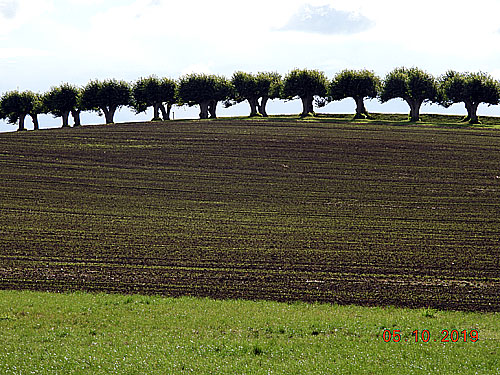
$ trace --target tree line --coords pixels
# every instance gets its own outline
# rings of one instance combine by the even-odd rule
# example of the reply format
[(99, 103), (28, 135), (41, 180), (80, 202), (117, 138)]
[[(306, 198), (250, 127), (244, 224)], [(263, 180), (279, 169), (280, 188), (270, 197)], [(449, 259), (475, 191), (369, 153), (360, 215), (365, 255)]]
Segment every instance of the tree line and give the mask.
[(250, 108), (250, 116), (268, 116), (266, 109), (267, 102), (271, 99), (291, 100), (300, 98), (302, 102), (302, 116), (314, 115), (314, 107), (321, 107), (333, 101), (352, 98), (356, 106), (355, 118), (370, 118), (364, 104), (365, 100), (378, 98), (382, 103), (398, 98), (402, 99), (409, 105), (409, 121), (419, 121), (421, 105), (426, 102), (439, 104), (446, 108), (455, 103), (464, 103), (467, 114), (463, 120), (473, 124), (479, 122), (477, 112), (478, 104), (500, 105), (500, 82), (484, 72), (463, 73), (450, 70), (438, 78), (416, 67), (410, 68), (401, 67), (393, 70), (383, 80), (370, 70), (342, 70), (329, 81), (324, 72), (318, 70), (294, 69), (284, 77), (275, 72), (263, 72), (255, 74), (238, 71), (229, 79), (223, 76), (196, 73), (183, 76), (177, 80), (153, 76), (138, 79), (134, 84), (114, 79), (90, 81), (85, 87), (79, 87), (67, 83), (52, 88), (44, 94), (17, 90), (4, 93), (0, 99), (0, 119), (6, 119), (9, 124), (18, 124), (18, 130), (25, 130), (25, 117), (31, 116), (35, 131), (39, 127), (38, 114), (51, 114), (55, 117), (61, 117), (63, 127), (69, 127), (69, 115), (73, 117), (75, 127), (81, 125), (80, 117), (81, 111), (93, 111), (105, 117), (106, 124), (113, 124), (115, 111), (127, 105), (137, 113), (153, 108), (153, 121), (170, 119), (172, 105), (199, 106), (201, 119), (217, 118), (217, 104), (222, 103), (226, 108), (235, 104), (246, 101)]

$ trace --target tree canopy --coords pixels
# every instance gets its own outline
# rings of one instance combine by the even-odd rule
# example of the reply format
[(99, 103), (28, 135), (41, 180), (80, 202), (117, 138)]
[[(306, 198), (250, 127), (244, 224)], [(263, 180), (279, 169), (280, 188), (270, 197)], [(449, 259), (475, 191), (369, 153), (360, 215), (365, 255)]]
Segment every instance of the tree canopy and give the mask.
[[(164, 120), (170, 120), (170, 112), (172, 105), (176, 103), (176, 82), (168, 78), (159, 78), (155, 76), (151, 76), (146, 78), (141, 78), (134, 84), (132, 89), (133, 107), (137, 113), (145, 112), (149, 107), (153, 107), (153, 121), (160, 120), (160, 110)], [(165, 104), (167, 105), (167, 109), (165, 109)]]
[(365, 118), (369, 116), (364, 105), (364, 99), (367, 98), (371, 99), (377, 97), (380, 87), (380, 78), (376, 76), (374, 72), (367, 70), (343, 70), (334, 77), (329, 86), (328, 94), (330, 100), (341, 100), (347, 98), (353, 98), (356, 103), (356, 113), (355, 118)]
[(65, 83), (60, 86), (51, 88), (49, 92), (47, 92), (43, 98), (44, 105), (47, 111), (55, 117), (62, 117), (62, 127), (69, 127), (69, 114), (78, 109), (79, 103), (80, 90), (75, 86)]
[(250, 117), (258, 115), (258, 100), (260, 96), (258, 82), (257, 77), (249, 73), (238, 71), (233, 74), (231, 81), (234, 88), (233, 93), (231, 99), (238, 103), (247, 100), (250, 106)]
[(280, 74), (276, 72), (259, 72), (256, 77), (257, 80), (259, 96), (261, 101), (258, 104), (259, 113), (266, 118), (268, 115), (266, 110), (266, 106), (269, 99), (273, 99), (280, 98), (282, 93), (283, 85), (282, 78)]
[(0, 100), (0, 111), (9, 124), (18, 124), (18, 130), (21, 131), (25, 130), (25, 120), (26, 116), (33, 112), (37, 105), (36, 100), (36, 95), (30, 91), (20, 92), (17, 90), (5, 93)]
[(86, 110), (95, 111), (99, 113), (104, 113), (106, 122), (106, 124), (110, 124), (114, 122), (114, 115), (117, 109), (123, 106), (127, 106), (131, 105), (132, 95), (130, 85), (126, 82), (113, 79), (113, 80), (96, 81), (91, 81), (83, 90), (81, 99), (82, 109)]
[(234, 73), (231, 81), (233, 88), (233, 93), (231, 99), (239, 103), (245, 100), (249, 101), (250, 109), (250, 117), (255, 116), (259, 114), (265, 117), (267, 117), (266, 107), (268, 100), (280, 97), (281, 87), (281, 75), (274, 72), (260, 72), (255, 75), (248, 73), (239, 71)]
[(30, 91), (25, 91), (24, 94), (28, 97), (31, 102), (31, 109), (29, 113), (28, 113), (32, 120), (34, 126), (34, 130), (38, 130), (39, 126), (38, 115), (41, 114), (46, 113), (46, 109), (43, 102), (43, 97), (41, 94)]
[(480, 103), (485, 103), (491, 105), (495, 105), (499, 103), (500, 99), (500, 86), (498, 82), (494, 80), (491, 76), (483, 72), (471, 73), (460, 73), (450, 70), (439, 79), (440, 104), (447, 107), (455, 103), (459, 103), (463, 102), (467, 111), (467, 116), (463, 119), (472, 124), (480, 122), (476, 111)]
[(313, 103), (314, 97), (324, 98), (327, 94), (328, 81), (324, 73), (318, 70), (298, 69), (294, 69), (285, 77), (283, 87), (283, 98), (288, 99), (292, 99), (298, 97), (302, 100), (303, 107), (302, 116), (306, 116), (310, 114), (314, 114), (314, 110)]
[(200, 119), (206, 119), (210, 116), (212, 118), (216, 118), (216, 107), (218, 102), (229, 99), (231, 97), (232, 87), (229, 81), (223, 76), (200, 74), (194, 73), (180, 77), (178, 89), (179, 99), (182, 104), (186, 104), (190, 106), (196, 105), (200, 105)]
[(384, 103), (392, 99), (399, 98), (405, 100), (410, 107), (410, 121), (419, 121), (420, 117), (420, 107), (425, 102), (438, 102), (438, 90), (435, 78), (430, 74), (417, 68), (408, 68), (402, 67), (395, 69), (386, 76), (381, 89), (380, 98), (381, 102)]

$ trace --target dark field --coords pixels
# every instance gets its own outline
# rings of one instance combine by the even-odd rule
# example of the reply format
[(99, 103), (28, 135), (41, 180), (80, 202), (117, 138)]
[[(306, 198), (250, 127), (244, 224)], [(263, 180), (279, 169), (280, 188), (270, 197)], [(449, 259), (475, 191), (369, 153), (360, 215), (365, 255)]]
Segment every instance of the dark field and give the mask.
[(0, 135), (0, 289), (79, 290), (230, 298), (319, 301), (344, 304), (383, 305), (490, 311), (500, 311), (500, 131), (481, 129), (456, 129), (326, 122), (219, 120), (86, 127)]

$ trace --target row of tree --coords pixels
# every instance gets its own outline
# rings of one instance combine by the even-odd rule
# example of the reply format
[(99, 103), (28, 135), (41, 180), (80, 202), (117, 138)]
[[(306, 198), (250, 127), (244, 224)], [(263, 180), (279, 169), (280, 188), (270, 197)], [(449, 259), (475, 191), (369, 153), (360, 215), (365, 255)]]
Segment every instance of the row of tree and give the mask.
[(107, 124), (113, 123), (116, 110), (127, 105), (139, 113), (144, 112), (149, 108), (153, 109), (153, 120), (169, 120), (172, 105), (200, 106), (200, 119), (215, 118), (217, 105), (221, 102), (227, 107), (247, 100), (250, 107), (250, 116), (267, 116), (266, 107), (268, 100), (277, 98), (288, 100), (300, 98), (302, 102), (302, 116), (314, 115), (314, 105), (321, 107), (332, 101), (353, 98), (356, 104), (356, 118), (370, 117), (364, 105), (365, 100), (377, 98), (383, 103), (396, 98), (405, 100), (410, 109), (409, 121), (419, 121), (421, 105), (426, 102), (437, 103), (445, 107), (463, 102), (468, 113), (464, 120), (473, 123), (478, 123), (477, 109), (480, 102), (492, 105), (500, 104), (500, 83), (485, 73), (462, 73), (450, 71), (438, 78), (420, 69), (401, 67), (393, 70), (382, 80), (370, 70), (343, 70), (330, 81), (323, 72), (317, 70), (295, 69), (282, 78), (280, 74), (271, 72), (254, 74), (239, 71), (234, 73), (231, 80), (219, 75), (195, 74), (186, 75), (177, 80), (153, 76), (140, 79), (132, 84), (119, 80), (90, 81), (83, 89), (67, 83), (52, 88), (45, 94), (14, 91), (7, 92), (0, 99), (0, 118), (19, 125), (19, 130), (24, 130), (25, 117), (31, 116), (35, 129), (39, 128), (37, 115), (47, 113), (62, 118), (62, 127), (69, 127), (69, 115), (73, 117), (75, 126), (81, 125), (80, 112), (85, 111), (94, 111), (104, 116)]

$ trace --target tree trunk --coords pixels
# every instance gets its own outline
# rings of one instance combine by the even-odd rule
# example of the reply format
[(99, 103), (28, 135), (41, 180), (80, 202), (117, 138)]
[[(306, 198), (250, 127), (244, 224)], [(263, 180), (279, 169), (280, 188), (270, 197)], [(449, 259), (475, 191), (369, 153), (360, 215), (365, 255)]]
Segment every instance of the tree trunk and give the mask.
[(34, 126), (34, 130), (39, 130), (39, 125), (38, 118), (37, 114), (33, 114), (29, 115), (31, 116)]
[(113, 124), (114, 122), (114, 115), (116, 111), (117, 108), (115, 107), (110, 107), (109, 109), (105, 107), (102, 108), (102, 109), (105, 115), (106, 124)]
[(168, 113), (164, 114), (164, 120), (170, 120), (170, 115), (172, 107), (172, 105), (173, 104), (169, 103), (167, 105), (167, 112)]
[(114, 122), (114, 116), (117, 109), (116, 107), (112, 107), (110, 110), (110, 124), (113, 124)]
[(364, 119), (369, 117), (366, 109), (364, 103), (364, 98), (362, 97), (355, 97), (354, 99), (356, 103), (356, 114), (354, 118), (355, 119)]
[(200, 103), (199, 102), (200, 108), (200, 119), (208, 119), (208, 113), (209, 101), (204, 101)]
[(69, 117), (70, 111), (64, 111), (62, 114), (62, 127), (64, 128), (69, 127)]
[(167, 108), (166, 110), (164, 104), (160, 104), (160, 108), (163, 118), (164, 121), (166, 121), (170, 120), (170, 114), (172, 106), (172, 104), (168, 103), (167, 104)]
[(259, 106), (258, 102), (258, 98), (249, 98), (248, 100), (250, 107), (250, 117), (253, 117), (258, 115), (258, 112), (257, 107)]
[(108, 124), (109, 112), (108, 108), (106, 107), (102, 107), (101, 109), (104, 114), (105, 118), (105, 123)]
[(18, 131), (23, 131), (27, 130), (25, 128), (25, 120), (26, 114), (21, 114), (19, 118), (19, 126)]
[(259, 113), (264, 117), (268, 117), (267, 111), (266, 110), (266, 106), (269, 99), (267, 96), (263, 96), (265, 97), (262, 97), (260, 105), (259, 104), (257, 100), (257, 102)]
[(154, 113), (152, 121), (157, 121), (161, 120), (159, 113), (160, 107), (163, 104), (159, 103), (155, 103), (154, 105), (153, 103), (153, 111)]
[(468, 101), (465, 101), (464, 103), (467, 111), (467, 115), (460, 121), (463, 122), (470, 122), (472, 115), (472, 103)]
[(74, 122), (74, 127), (78, 127), (81, 126), (80, 112), (82, 112), (79, 110), (75, 110), (71, 111), (71, 112)]
[(421, 100), (415, 99), (408, 99), (406, 100), (410, 107), (410, 122), (416, 122), (420, 121), (420, 109), (422, 102)]
[(208, 110), (210, 114), (210, 118), (217, 118), (216, 114), (216, 110), (218, 102), (214, 100), (212, 100), (209, 105)]
[(469, 124), (478, 124), (480, 123), (479, 119), (477, 115), (477, 111), (479, 103), (478, 102), (476, 103), (472, 103), (471, 106), (470, 111), (470, 115)]
[(309, 95), (310, 96), (301, 97), (302, 102), (303, 106), (303, 111), (301, 115), (303, 117), (307, 116), (310, 114), (314, 114), (313, 101), (313, 97)]

